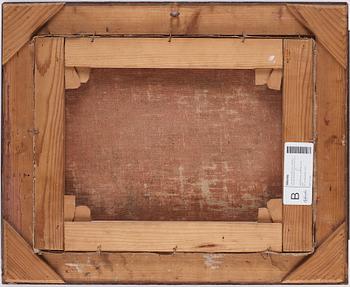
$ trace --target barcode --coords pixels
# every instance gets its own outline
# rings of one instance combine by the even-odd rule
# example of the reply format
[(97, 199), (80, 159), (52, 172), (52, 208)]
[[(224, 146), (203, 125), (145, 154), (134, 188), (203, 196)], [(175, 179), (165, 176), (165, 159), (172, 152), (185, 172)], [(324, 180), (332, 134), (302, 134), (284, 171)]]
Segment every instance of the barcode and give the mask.
[(287, 152), (288, 154), (292, 153), (297, 154), (311, 154), (311, 147), (297, 146), (287, 146)]

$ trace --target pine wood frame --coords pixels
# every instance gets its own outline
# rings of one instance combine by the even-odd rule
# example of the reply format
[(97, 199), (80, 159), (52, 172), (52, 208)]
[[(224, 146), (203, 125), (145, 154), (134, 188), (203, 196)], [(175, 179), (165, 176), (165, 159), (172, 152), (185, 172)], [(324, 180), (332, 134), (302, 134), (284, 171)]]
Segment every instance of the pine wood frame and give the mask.
[[(278, 4), (259, 5), (229, 4), (133, 4), (97, 5), (71, 4), (6, 4), (4, 8), (4, 127), (5, 138), (4, 151), (5, 164), (3, 168), (4, 189), (3, 196), (4, 206), (3, 217), (8, 223), (4, 224), (4, 282), (79, 282), (210, 283), (332, 283), (346, 282), (347, 235), (346, 220), (347, 198), (346, 194), (347, 150), (346, 130), (347, 114), (347, 16), (346, 5)], [(269, 250), (246, 250), (254, 253), (227, 253), (223, 250), (207, 249), (205, 253), (192, 253), (194, 249), (182, 250), (190, 253), (175, 252), (171, 255), (154, 253), (162, 250), (136, 250), (144, 252), (136, 253), (129, 249), (122, 253), (106, 252), (100, 249), (93, 252), (53, 252), (49, 250), (63, 250), (63, 125), (46, 119), (47, 107), (55, 118), (63, 117), (63, 98), (54, 96), (64, 94), (64, 39), (78, 34), (88, 36), (115, 36), (134, 34), (148, 38), (183, 35), (191, 37), (237, 36), (241, 39), (265, 36), (283, 38), (284, 48), (284, 85), (284, 113), (284, 140), (316, 141), (316, 170), (314, 190), (314, 208), (283, 206), (283, 253), (276, 253)], [(33, 138), (51, 164), (35, 170), (35, 186), (50, 187), (42, 199), (35, 188), (35, 204), (33, 208), (33, 158)], [(50, 126), (56, 153), (52, 153), (52, 147), (46, 144), (40, 131)], [(51, 174), (55, 175), (51, 181), (40, 182), (40, 175), (46, 176)], [(38, 33), (35, 42), (28, 42), (48, 19), (50, 19)], [(23, 17), (23, 28), (16, 21), (18, 17)], [(52, 65), (47, 65), (51, 58), (55, 59)], [(303, 98), (298, 91), (307, 92)], [(315, 49), (316, 57), (309, 57)], [(84, 17), (89, 17), (89, 21), (83, 21)], [(35, 272), (38, 268), (44, 272)], [(232, 23), (233, 14), (236, 22)]]

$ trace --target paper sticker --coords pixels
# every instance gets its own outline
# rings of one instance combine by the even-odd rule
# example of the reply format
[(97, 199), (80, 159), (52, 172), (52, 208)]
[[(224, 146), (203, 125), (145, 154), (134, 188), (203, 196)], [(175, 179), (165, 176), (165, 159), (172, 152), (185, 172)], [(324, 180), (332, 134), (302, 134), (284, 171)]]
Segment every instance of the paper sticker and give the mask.
[(312, 203), (313, 166), (313, 153), (314, 147), (313, 143), (297, 142), (286, 142), (284, 149), (284, 181), (283, 204), (288, 205), (311, 205)]

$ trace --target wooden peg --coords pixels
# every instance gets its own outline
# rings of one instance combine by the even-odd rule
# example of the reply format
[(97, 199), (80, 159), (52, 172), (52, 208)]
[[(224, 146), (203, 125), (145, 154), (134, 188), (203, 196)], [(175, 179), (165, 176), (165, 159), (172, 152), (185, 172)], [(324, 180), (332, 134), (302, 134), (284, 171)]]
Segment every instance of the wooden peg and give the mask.
[(277, 222), (278, 223), (282, 222), (282, 199), (270, 199), (267, 203), (267, 208), (271, 217), (273, 222)]
[(80, 79), (80, 82), (83, 83), (87, 83), (89, 79), (91, 68), (85, 67), (76, 67), (76, 70)]
[(279, 90), (281, 89), (282, 75), (282, 69), (273, 69), (268, 79), (267, 84), (268, 88), (275, 90)]
[(267, 208), (258, 208), (258, 223), (271, 223), (272, 221), (270, 214)]
[(75, 196), (73, 195), (64, 195), (64, 221), (73, 221), (75, 212)]
[(91, 221), (91, 212), (89, 208), (90, 207), (84, 206), (77, 206), (75, 210), (74, 221)]
[(80, 83), (81, 83), (80, 79), (74, 67), (65, 67), (65, 89), (76, 89), (80, 87)]
[(270, 76), (271, 72), (272, 69), (255, 69), (255, 85), (263, 85), (267, 84), (267, 82)]

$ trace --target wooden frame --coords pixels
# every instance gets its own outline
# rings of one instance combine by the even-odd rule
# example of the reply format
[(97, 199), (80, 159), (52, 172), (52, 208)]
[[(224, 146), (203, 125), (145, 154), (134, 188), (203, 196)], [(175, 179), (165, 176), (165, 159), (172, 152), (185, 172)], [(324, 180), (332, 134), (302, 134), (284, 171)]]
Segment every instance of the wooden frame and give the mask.
[[(35, 68), (35, 119), (34, 124), (41, 132), (35, 136), (36, 161), (34, 190), (35, 194), (34, 221), (34, 247), (41, 250), (92, 251), (99, 249), (103, 251), (136, 251), (172, 252), (175, 247), (178, 251), (193, 252), (255, 252), (267, 250), (282, 251), (282, 242), (281, 223), (261, 223), (203, 222), (107, 222), (77, 223), (63, 222), (64, 180), (63, 168), (64, 154), (63, 128), (64, 116), (64, 78), (70, 76), (63, 72), (65, 66), (69, 68), (79, 67), (88, 68), (211, 68), (228, 69), (271, 68), (278, 69), (282, 68), (282, 40), (274, 39), (248, 39), (243, 42), (239, 39), (174, 39), (169, 43), (168, 39), (146, 38), (97, 38), (92, 42), (90, 38), (75, 38), (65, 39), (61, 37), (53, 38), (42, 37), (35, 40), (36, 63)], [(106, 235), (117, 240), (110, 239), (104, 241)], [(92, 236), (86, 241), (87, 232)], [(48, 69), (44, 70), (48, 63), (52, 63)], [(126, 234), (126, 240), (118, 240)], [(143, 234), (141, 243), (138, 234)], [(311, 123), (311, 117), (306, 117)], [(81, 242), (86, 242), (84, 247)], [(309, 244), (311, 247), (311, 235)]]
[[(346, 5), (278, 4), (258, 5), (230, 4), (133, 4), (100, 5), (69, 4), (6, 4), (4, 8), (4, 131), (5, 135), (3, 176), (4, 182), (4, 219), (5, 243), (4, 262), (4, 282), (70, 282), (223, 283), (333, 283), (346, 282), (346, 234), (346, 162), (347, 70), (347, 18)], [(283, 206), (283, 218), (281, 223), (281, 202), (272, 200), (267, 207), (274, 223), (216, 223), (134, 222), (69, 222), (75, 204), (66, 205), (64, 195), (64, 88), (75, 88), (88, 79), (88, 70), (92, 67), (219, 68), (234, 69), (274, 69), (266, 80), (270, 88), (279, 88), (283, 70), (283, 105), (284, 141), (314, 141), (316, 145), (314, 206)], [(126, 240), (104, 241), (106, 223), (117, 236), (123, 230), (131, 239), (146, 230), (155, 230), (162, 239), (154, 243), (154, 233), (130, 246)], [(185, 239), (166, 232), (167, 228), (177, 230), (188, 228)], [(18, 32), (15, 17), (30, 14), (23, 22), (25, 28)], [(45, 21), (34, 42), (27, 42)], [(88, 238), (87, 244), (82, 245), (81, 229)], [(118, 54), (109, 52), (117, 45), (122, 48)], [(254, 48), (256, 44), (265, 46), (258, 54)], [(249, 239), (264, 234), (259, 243)], [(277, 35), (276, 39), (258, 39), (265, 36)], [(134, 33), (138, 38), (119, 38)], [(173, 256), (158, 254), (154, 252), (172, 252)], [(211, 48), (213, 42), (218, 43), (214, 54)], [(144, 12), (145, 5), (150, 5), (150, 13)], [(201, 50), (192, 50), (196, 45), (200, 42)], [(81, 21), (82, 17), (88, 17), (90, 21)], [(79, 215), (89, 221), (89, 215)], [(332, 23), (324, 24), (330, 16)], [(14, 38), (13, 33), (19, 33), (20, 37)], [(237, 20), (232, 24), (232, 14)], [(139, 55), (136, 60), (129, 55)], [(139, 45), (130, 46), (130, 41)], [(25, 241), (34, 247), (33, 251)], [(192, 232), (196, 227), (200, 232)]]

